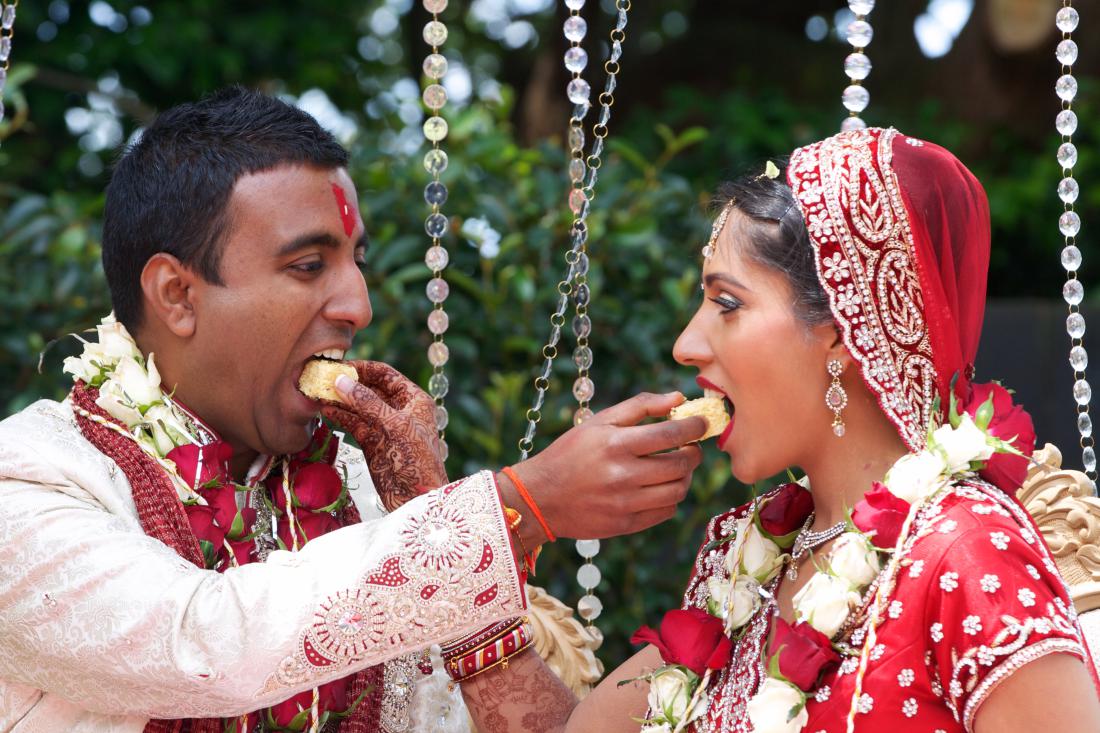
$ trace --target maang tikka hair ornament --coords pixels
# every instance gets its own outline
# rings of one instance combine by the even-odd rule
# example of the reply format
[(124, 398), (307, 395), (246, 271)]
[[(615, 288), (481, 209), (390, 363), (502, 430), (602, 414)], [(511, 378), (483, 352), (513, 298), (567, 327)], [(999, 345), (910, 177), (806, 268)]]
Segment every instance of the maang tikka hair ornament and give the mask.
[(843, 365), (839, 360), (833, 359), (827, 363), (827, 369), (832, 378), (831, 384), (825, 395), (825, 402), (828, 408), (834, 412), (832, 427), (834, 434), (838, 437), (843, 437), (845, 430), (845, 425), (842, 418), (841, 413), (848, 403), (848, 397), (839, 379), (840, 375), (843, 371)]

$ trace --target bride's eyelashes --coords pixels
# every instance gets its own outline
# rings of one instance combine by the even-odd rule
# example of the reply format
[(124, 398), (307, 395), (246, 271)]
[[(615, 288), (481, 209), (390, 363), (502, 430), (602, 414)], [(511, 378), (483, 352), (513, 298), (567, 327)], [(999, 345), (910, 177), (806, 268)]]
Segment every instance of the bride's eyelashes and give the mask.
[(743, 303), (734, 297), (727, 294), (722, 294), (715, 297), (708, 298), (713, 302), (719, 306), (723, 315), (734, 312), (742, 307)]

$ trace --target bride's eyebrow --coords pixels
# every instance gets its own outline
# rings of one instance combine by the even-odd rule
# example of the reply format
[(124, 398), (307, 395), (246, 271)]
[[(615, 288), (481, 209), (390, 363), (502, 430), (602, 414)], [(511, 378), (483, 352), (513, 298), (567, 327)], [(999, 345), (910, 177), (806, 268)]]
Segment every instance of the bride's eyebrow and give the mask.
[(751, 292), (751, 289), (732, 276), (728, 274), (720, 272), (713, 272), (707, 274), (704, 278), (704, 286), (711, 287), (716, 281), (731, 285), (747, 292)]

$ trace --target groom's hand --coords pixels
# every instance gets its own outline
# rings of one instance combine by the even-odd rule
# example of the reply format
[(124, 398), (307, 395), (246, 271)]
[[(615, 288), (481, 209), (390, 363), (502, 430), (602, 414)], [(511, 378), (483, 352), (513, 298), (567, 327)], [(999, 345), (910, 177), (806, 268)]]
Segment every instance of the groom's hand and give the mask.
[[(691, 475), (703, 457), (699, 446), (691, 443), (702, 438), (708, 425), (701, 417), (639, 425), (642, 420), (667, 416), (671, 408), (685, 401), (681, 393), (657, 394), (644, 393), (601, 411), (580, 426), (568, 431), (540, 453), (513, 468), (532, 495), (554, 534), (572, 538), (601, 538), (637, 532), (670, 518), (690, 487)], [(513, 491), (510, 479), (500, 478), (507, 505), (522, 511), (527, 508), (521, 501), (509, 495)], [(536, 530), (537, 521), (523, 522), (532, 544), (544, 541), (546, 537)]]
[(359, 376), (359, 383), (354, 383), (345, 376), (337, 380), (336, 389), (344, 398), (345, 405), (324, 404), (321, 411), (324, 416), (350, 432), (363, 450), (382, 504), (391, 511), (418, 495), (420, 488), (436, 488), (447, 483), (434, 416), (435, 404), (431, 397), (395, 369), (381, 362), (351, 361)]

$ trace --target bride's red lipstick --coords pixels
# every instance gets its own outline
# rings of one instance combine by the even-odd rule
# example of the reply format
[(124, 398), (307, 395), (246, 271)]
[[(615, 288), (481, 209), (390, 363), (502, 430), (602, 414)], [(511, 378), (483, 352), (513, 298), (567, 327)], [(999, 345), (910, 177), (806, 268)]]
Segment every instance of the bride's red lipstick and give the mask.
[[(731, 414), (729, 422), (717, 439), (717, 445), (721, 450), (729, 437), (732, 431), (734, 424), (734, 415)], [(712, 390), (720, 393), (728, 398), (723, 390), (713, 383), (701, 376), (697, 376), (696, 381), (699, 387), (705, 390)]]
[(724, 393), (722, 389), (708, 380), (701, 376), (697, 376), (696, 383), (703, 389), (707, 389)]

